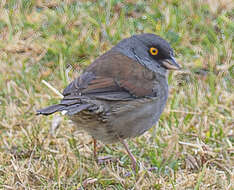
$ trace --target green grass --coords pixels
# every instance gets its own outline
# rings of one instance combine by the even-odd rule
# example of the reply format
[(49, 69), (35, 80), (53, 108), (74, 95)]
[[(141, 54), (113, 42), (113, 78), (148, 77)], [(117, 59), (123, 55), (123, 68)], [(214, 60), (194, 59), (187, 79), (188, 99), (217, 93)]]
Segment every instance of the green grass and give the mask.
[[(106, 1), (102, 0), (92, 1), (45, 1), (9, 0), (0, 2), (0, 140), (0, 189), (115, 189), (121, 190), (128, 189), (179, 189), (233, 189), (234, 149), (233, 121), (234, 99), (233, 87), (234, 79), (233, 62), (234, 6), (231, 0), (215, 1), (208, 0), (200, 1), (190, 0), (186, 1), (172, 0), (138, 1), (130, 0), (126, 1), (116, 0)], [(147, 32), (158, 34), (170, 42), (175, 51), (178, 62), (183, 66), (183, 71), (169, 73), (170, 94), (167, 106), (157, 126), (139, 137), (128, 141), (131, 150), (138, 160), (139, 168), (136, 174), (131, 173), (131, 163), (123, 148), (120, 144), (104, 145), (99, 141), (99, 156), (111, 155), (120, 159), (117, 163), (110, 163), (106, 165), (97, 165), (92, 156), (92, 139), (85, 133), (77, 130), (75, 126), (64, 116), (56, 115), (61, 118), (60, 127), (53, 131), (51, 127), (55, 116), (43, 117), (35, 115), (37, 109), (60, 101), (59, 97), (43, 84), (43, 79), (60, 91), (98, 56), (112, 47), (120, 40), (133, 34)], [(146, 171), (151, 167), (157, 167), (152, 171)], [(71, 71), (67, 73), (70, 67)]]

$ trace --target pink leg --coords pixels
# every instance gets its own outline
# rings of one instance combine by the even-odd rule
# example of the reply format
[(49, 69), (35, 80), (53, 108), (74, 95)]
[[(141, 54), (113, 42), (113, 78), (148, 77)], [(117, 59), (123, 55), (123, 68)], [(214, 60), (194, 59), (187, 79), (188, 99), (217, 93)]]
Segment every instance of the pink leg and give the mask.
[(137, 162), (136, 159), (129, 149), (128, 145), (127, 145), (126, 141), (120, 138), (120, 141), (124, 146), (130, 158), (132, 163), (132, 167), (135, 172), (136, 170), (136, 166)]
[(99, 164), (104, 164), (110, 162), (114, 162), (112, 161), (116, 162), (118, 160), (116, 159), (111, 156), (106, 156), (99, 158), (98, 159), (97, 152), (97, 140), (93, 138), (93, 152), (94, 158), (97, 162)]
[(97, 159), (97, 143), (96, 139), (93, 138), (93, 154), (95, 159)]

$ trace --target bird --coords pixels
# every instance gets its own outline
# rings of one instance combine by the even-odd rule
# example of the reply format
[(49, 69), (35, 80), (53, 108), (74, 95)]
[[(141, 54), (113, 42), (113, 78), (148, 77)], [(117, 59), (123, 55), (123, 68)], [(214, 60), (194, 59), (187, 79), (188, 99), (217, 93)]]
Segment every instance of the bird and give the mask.
[(73, 80), (63, 91), (63, 99), (57, 104), (41, 109), (37, 110), (37, 115), (49, 115), (58, 112), (65, 113), (75, 124), (78, 128), (83, 130), (93, 137), (94, 149), (93, 149), (95, 158), (97, 154), (96, 145), (98, 139), (106, 144), (121, 142), (126, 150), (131, 160), (133, 170), (136, 170), (137, 160), (131, 152), (126, 141), (128, 139), (140, 136), (156, 124), (165, 107), (168, 97), (168, 83), (167, 76), (168, 70), (178, 70), (182, 68), (176, 61), (173, 49), (167, 41), (158, 35), (150, 33), (144, 33), (142, 34), (136, 34), (122, 40), (116, 45), (106, 52), (97, 58), (84, 70), (82, 74)]

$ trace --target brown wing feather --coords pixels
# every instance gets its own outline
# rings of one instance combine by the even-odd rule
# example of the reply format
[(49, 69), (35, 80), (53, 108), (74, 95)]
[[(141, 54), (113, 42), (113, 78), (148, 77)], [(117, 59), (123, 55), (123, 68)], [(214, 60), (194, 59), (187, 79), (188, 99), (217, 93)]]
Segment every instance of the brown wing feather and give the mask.
[(89, 66), (86, 70), (79, 78), (75, 80), (65, 89), (63, 94), (66, 95), (78, 94), (87, 95), (109, 99), (114, 99), (136, 97), (141, 97), (153, 95), (152, 88), (153, 90), (153, 82), (154, 76), (153, 72), (144, 67), (134, 60), (118, 52), (114, 51), (109, 51), (98, 58), (94, 63)]
[[(105, 89), (108, 90), (110, 88), (116, 88), (116, 85), (113, 78), (108, 77), (104, 77), (98, 76), (96, 78), (92, 80), (84, 90), (82, 90), (82, 93), (89, 93), (96, 92), (100, 92), (99, 88), (100, 89), (104, 89), (103, 90)], [(103, 92), (102, 90), (101, 92)]]

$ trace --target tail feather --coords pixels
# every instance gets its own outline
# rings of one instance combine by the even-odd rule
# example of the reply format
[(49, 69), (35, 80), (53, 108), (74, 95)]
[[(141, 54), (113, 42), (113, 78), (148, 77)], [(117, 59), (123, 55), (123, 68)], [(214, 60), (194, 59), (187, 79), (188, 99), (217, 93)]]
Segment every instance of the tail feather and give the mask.
[(69, 105), (79, 104), (80, 106), (81, 102), (78, 98), (78, 100), (76, 99), (63, 99), (62, 101), (61, 99), (60, 105), (71, 106)]
[(67, 112), (66, 114), (70, 116), (82, 111), (83, 110), (84, 110), (90, 107), (92, 105), (90, 104), (85, 104), (79, 105), (81, 104), (74, 104), (76, 105), (72, 105), (65, 108), (67, 109), (63, 109), (68, 111)]
[(91, 107), (91, 104), (70, 104), (72, 102), (67, 102), (68, 104), (58, 104), (54, 105), (38, 110), (37, 111), (37, 115), (41, 115), (39, 114), (45, 115), (49, 115), (59, 111), (63, 111), (63, 110), (67, 111), (66, 114), (70, 116), (82, 111), (83, 110), (87, 109), (87, 108)]
[(66, 106), (65, 105), (57, 104), (55, 105), (54, 105), (38, 110), (37, 111), (37, 115), (41, 114), (44, 115), (49, 115), (54, 113), (58, 111), (62, 111)]

